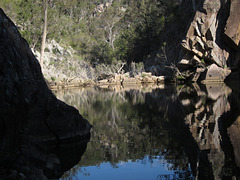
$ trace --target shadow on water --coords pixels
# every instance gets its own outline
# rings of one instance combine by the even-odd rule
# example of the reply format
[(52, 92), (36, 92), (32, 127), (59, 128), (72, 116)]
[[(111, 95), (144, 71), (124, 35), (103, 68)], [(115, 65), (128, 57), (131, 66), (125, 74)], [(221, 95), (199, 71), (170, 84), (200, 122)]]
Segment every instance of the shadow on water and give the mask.
[[(166, 86), (161, 88), (151, 89), (144, 88), (136, 89), (131, 88), (127, 89), (115, 88), (114, 91), (107, 89), (81, 89), (56, 93), (59, 98), (76, 107), (93, 125), (92, 137), (89, 143), (86, 151), (79, 164), (66, 173), (61, 179), (65, 179), (84, 176), (85, 178), (94, 176), (95, 170), (88, 169), (88, 167), (97, 167), (104, 170), (102, 167), (104, 163), (109, 163), (113, 169), (120, 168), (122, 162), (135, 162), (144, 161), (147, 157), (153, 160), (157, 158), (158, 162), (168, 166), (168, 172), (158, 172), (154, 179), (164, 179), (168, 178), (173, 179), (173, 174), (179, 174), (174, 178), (190, 179), (222, 179), (232, 177), (239, 177), (240, 157), (240, 123), (239, 110), (240, 94), (237, 88), (230, 87), (224, 84), (218, 84), (204, 85), (192, 84), (177, 87), (171, 86)], [(121, 175), (121, 178), (125, 178), (130, 175)], [(112, 171), (108, 169), (105, 173), (109, 173)], [(144, 178), (150, 178), (143, 174)]]

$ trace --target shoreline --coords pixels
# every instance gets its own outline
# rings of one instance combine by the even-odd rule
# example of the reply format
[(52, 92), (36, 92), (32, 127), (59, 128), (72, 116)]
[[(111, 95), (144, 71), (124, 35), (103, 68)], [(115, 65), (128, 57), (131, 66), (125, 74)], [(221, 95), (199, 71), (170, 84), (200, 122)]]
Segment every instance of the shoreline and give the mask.
[(114, 86), (118, 86), (118, 85), (122, 86), (147, 85), (145, 84), (159, 86), (163, 85), (167, 82), (171, 82), (170, 79), (169, 79), (164, 76), (155, 76), (150, 74), (152, 73), (143, 73), (139, 75), (136, 75), (132, 77), (127, 73), (125, 74), (120, 74), (108, 75), (107, 77), (103, 78), (99, 78), (96, 80), (84, 80), (77, 78), (65, 80), (54, 81), (50, 81), (50, 82), (46, 80), (48, 85), (51, 90), (56, 90), (69, 89), (82, 87), (95, 86), (103, 87)]

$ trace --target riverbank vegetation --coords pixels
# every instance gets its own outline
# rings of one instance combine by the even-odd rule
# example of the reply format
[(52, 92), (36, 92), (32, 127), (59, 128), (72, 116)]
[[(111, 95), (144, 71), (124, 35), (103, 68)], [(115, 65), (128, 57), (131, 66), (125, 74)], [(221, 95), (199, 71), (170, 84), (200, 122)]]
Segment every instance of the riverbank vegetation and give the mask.
[[(85, 0), (71, 0), (73, 1), (60, 0), (56, 1), (48, 0), (47, 35), (47, 43), (53, 40), (62, 45), (65, 49), (71, 47), (74, 51), (74, 56), (70, 58), (65, 58), (65, 61), (71, 61), (67, 66), (69, 71), (79, 71), (76, 66), (85, 66), (82, 64), (87, 64), (89, 68), (99, 68), (108, 65), (109, 67), (118, 65), (116, 72), (124, 65), (124, 70), (129, 72), (131, 62), (140, 63), (144, 67), (139, 67), (146, 70), (152, 65), (160, 62), (149, 63), (154, 60), (148, 57), (153, 53), (157, 54), (157, 61), (161, 61), (165, 58), (164, 53), (164, 42), (162, 37), (166, 24), (170, 22), (174, 17), (176, 10), (180, 3), (178, 0), (171, 0), (167, 1), (157, 0), (142, 0), (138, 1), (130, 0), (95, 0), (91, 1)], [(6, 13), (16, 24), (21, 34), (28, 42), (33, 51), (40, 51), (44, 24), (44, 1), (40, 0), (1, 0), (0, 5)], [(58, 65), (56, 56), (55, 59), (48, 63), (46, 66), (52, 65), (54, 62), (55, 67)], [(60, 69), (66, 67), (66, 63), (62, 62)], [(53, 53), (58, 54), (59, 49), (55, 49)], [(50, 51), (46, 47), (45, 52)], [(100, 70), (108, 73), (104, 69)]]

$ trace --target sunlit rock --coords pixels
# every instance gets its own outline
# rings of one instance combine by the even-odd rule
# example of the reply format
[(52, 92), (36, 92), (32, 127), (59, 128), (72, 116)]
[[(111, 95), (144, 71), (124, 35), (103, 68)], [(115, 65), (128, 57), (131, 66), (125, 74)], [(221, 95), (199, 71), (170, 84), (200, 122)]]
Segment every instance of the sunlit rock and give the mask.
[(239, 9), (240, 5), (240, 1), (238, 0), (232, 0), (231, 2), (230, 13), (229, 18), (228, 18), (225, 30), (225, 33), (230, 46), (231, 46), (239, 51), (240, 47), (240, 20), (239, 22), (240, 13)]
[[(179, 63), (178, 67), (183, 74), (185, 73), (185, 77), (189, 80), (195, 81), (208, 79), (208, 81), (213, 81), (217, 80), (224, 81), (229, 74), (231, 73), (230, 68), (238, 66), (239, 58), (239, 24), (238, 16), (239, 12), (237, 6), (238, 8), (239, 1), (233, 1), (207, 0), (202, 1), (192, 1), (194, 8), (195, 12), (193, 18), (184, 38), (181, 44), (183, 48), (183, 52), (180, 56)], [(203, 71), (199, 73), (196, 70), (201, 67), (201, 68), (205, 68), (206, 71), (211, 70), (213, 65), (222, 68), (219, 78), (215, 77), (213, 78), (209, 76), (199, 76), (199, 74), (204, 75)], [(198, 63), (193, 63), (193, 58), (195, 55), (198, 59)], [(227, 36), (229, 38), (224, 38)], [(191, 73), (187, 72), (190, 71)]]
[(211, 81), (219, 82), (223, 82), (225, 78), (229, 75), (231, 71), (230, 71), (227, 69), (222, 68), (217, 66), (216, 64), (214, 64), (210, 65), (206, 70), (206, 73), (204, 78), (204, 82), (210, 82), (208, 81), (213, 82)]

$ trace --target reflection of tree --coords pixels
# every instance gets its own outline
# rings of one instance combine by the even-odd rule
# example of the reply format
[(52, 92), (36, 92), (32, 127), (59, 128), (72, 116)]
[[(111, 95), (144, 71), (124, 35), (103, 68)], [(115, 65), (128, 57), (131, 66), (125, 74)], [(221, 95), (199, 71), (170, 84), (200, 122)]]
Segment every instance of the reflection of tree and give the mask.
[(239, 92), (234, 89), (234, 92), (224, 84), (216, 85), (203, 85), (199, 86), (195, 84), (176, 88), (166, 86), (166, 89), (157, 89), (147, 93), (135, 90), (116, 92), (102, 90), (90, 91), (83, 91), (79, 94), (64, 95), (65, 99), (71, 104), (74, 103), (82, 114), (91, 121), (94, 126), (93, 136), (84, 158), (79, 166), (96, 165), (104, 161), (110, 161), (114, 166), (120, 161), (143, 159), (147, 153), (153, 157), (159, 155), (167, 159), (168, 163), (172, 163), (174, 166), (169, 168), (184, 170), (183, 175), (187, 176), (191, 174), (188, 170), (187, 162), (191, 163), (191, 168), (195, 176), (200, 179), (209, 179), (230, 177), (234, 175), (239, 176), (240, 159), (238, 153), (240, 149), (239, 141), (240, 127), (239, 109), (240, 105)]
[(79, 165), (79, 166), (96, 165), (109, 160), (114, 166), (120, 161), (126, 161), (130, 159), (135, 160), (144, 158), (146, 154), (156, 156), (163, 152), (162, 156), (175, 165), (172, 169), (186, 169), (187, 160), (182, 148), (181, 147), (181, 141), (176, 140), (176, 128), (169, 123), (168, 114), (168, 110), (170, 105), (176, 97), (174, 97), (176, 93), (173, 87), (166, 90), (156, 90), (151, 93), (144, 93), (140, 91), (133, 90), (122, 92), (115, 92), (103, 90), (84, 90), (81, 92), (68, 94), (67, 92), (62, 98), (68, 103), (78, 108), (81, 114), (93, 124), (93, 129), (91, 141), (88, 144), (88, 149)]

